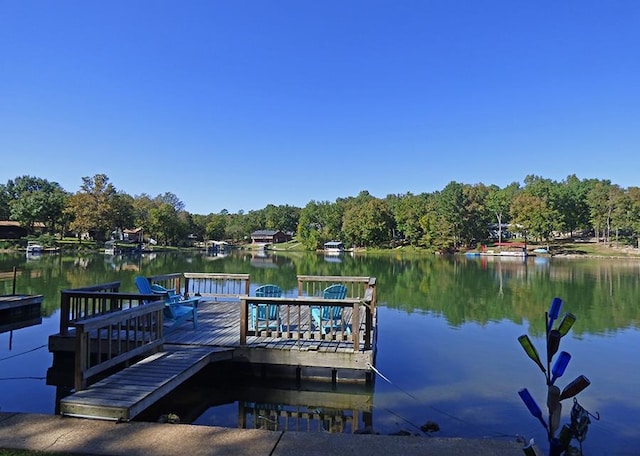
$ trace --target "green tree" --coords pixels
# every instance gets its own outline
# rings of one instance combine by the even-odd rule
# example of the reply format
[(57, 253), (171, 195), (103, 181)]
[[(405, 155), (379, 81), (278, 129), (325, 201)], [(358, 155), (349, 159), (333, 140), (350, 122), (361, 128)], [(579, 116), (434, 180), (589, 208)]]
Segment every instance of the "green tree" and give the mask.
[(227, 224), (227, 216), (220, 214), (211, 214), (209, 218), (208, 222), (206, 226), (206, 235), (207, 239), (216, 240), (224, 240), (226, 232)]
[(513, 183), (501, 190), (498, 186), (490, 186), (486, 201), (487, 209), (492, 214), (497, 224), (498, 237), (498, 241), (502, 243), (502, 225), (509, 223), (509, 212), (513, 199), (520, 192), (520, 187), (518, 183)]
[(594, 229), (596, 240), (599, 242), (602, 236), (604, 243), (609, 241), (611, 215), (613, 211), (612, 190), (612, 183), (608, 180), (596, 180), (590, 190), (587, 196), (587, 200), (590, 212), (590, 221)]
[(241, 220), (243, 231), (247, 236), (256, 230), (260, 230), (265, 229), (266, 223), (266, 218), (264, 210), (251, 210), (242, 216), (240, 220)]
[(136, 228), (135, 223), (134, 199), (130, 195), (121, 192), (117, 192), (112, 199), (112, 207), (113, 223), (115, 228), (120, 231), (130, 228)]
[(543, 239), (548, 241), (553, 230), (557, 228), (558, 213), (547, 204), (543, 197), (537, 196), (525, 191), (516, 196), (513, 201), (511, 208), (511, 213), (512, 221), (525, 233), (525, 240), (531, 237), (541, 240)]
[(308, 250), (315, 250), (321, 248), (324, 242), (335, 240), (341, 240), (342, 212), (341, 204), (336, 203), (311, 201), (301, 210), (299, 220), (297, 232), (298, 239)]
[(153, 237), (161, 243), (165, 245), (175, 244), (176, 241), (180, 232), (180, 221), (178, 217), (178, 212), (170, 203), (162, 203), (157, 207), (150, 210), (149, 228)]
[(150, 225), (150, 211), (159, 206), (159, 202), (155, 200), (147, 194), (144, 193), (134, 197), (132, 201), (134, 213), (134, 226), (141, 227), (148, 229)]
[(231, 214), (226, 216), (226, 220), (225, 233), (224, 238), (231, 240), (235, 242), (240, 242), (248, 240), (251, 232), (246, 230), (244, 226), (243, 219), (244, 215), (240, 213), (236, 214)]
[(558, 202), (557, 209), (563, 222), (562, 224), (572, 237), (578, 229), (586, 229), (590, 226), (589, 219), (589, 208), (587, 200), (587, 196), (590, 188), (589, 182), (580, 180), (575, 174), (567, 177), (558, 188)]
[(403, 195), (391, 195), (387, 196), (386, 200), (393, 214), (395, 221), (395, 225), (400, 235), (412, 245), (418, 245), (423, 238), (424, 232), (420, 223), (420, 218), (425, 215), (426, 209), (427, 195), (424, 193), (416, 196), (410, 193)]
[(487, 228), (492, 219), (492, 215), (487, 206), (487, 199), (490, 192), (490, 188), (482, 184), (477, 184), (473, 185), (463, 185), (463, 194), (465, 201), (463, 211), (463, 226), (461, 234), (462, 242), (469, 246), (473, 242), (477, 242), (486, 239), (487, 235)]
[(619, 235), (621, 230), (625, 231), (629, 229), (631, 224), (630, 215), (630, 210), (631, 202), (628, 193), (622, 190), (619, 186), (615, 185), (610, 188), (610, 197), (612, 205), (612, 209), (610, 223), (610, 227), (615, 233), (615, 239), (617, 243), (619, 240)]
[(276, 230), (281, 230), (285, 232), (294, 232), (296, 231), (300, 214), (300, 209), (289, 205), (284, 205), (276, 206), (270, 203), (264, 210), (265, 225), (263, 226), (267, 229)]
[(452, 249), (455, 249), (461, 244), (466, 210), (466, 199), (464, 193), (462, 184), (452, 181), (439, 193), (436, 200), (438, 216), (437, 221), (437, 231), (442, 238), (448, 238), (446, 241), (443, 239), (443, 245), (450, 245)]
[(192, 214), (191, 218), (192, 222), (192, 233), (200, 240), (208, 240), (207, 232), (206, 228), (213, 214), (206, 215), (196, 214)]
[(58, 183), (50, 182), (45, 179), (28, 176), (22, 176), (8, 182), (6, 187), (9, 198), (10, 218), (19, 222), (30, 231), (33, 231), (34, 223), (39, 222), (44, 223), (48, 231), (54, 232), (57, 223), (60, 219), (68, 196)]
[(10, 196), (7, 190), (6, 185), (0, 184), (0, 220), (9, 220), (10, 216)]
[(157, 204), (159, 206), (165, 203), (170, 205), (174, 208), (176, 212), (181, 212), (185, 210), (185, 204), (174, 194), (170, 192), (165, 192), (164, 194), (156, 196), (155, 201)]
[(627, 191), (629, 203), (629, 228), (632, 232), (633, 236), (637, 239), (637, 246), (640, 250), (640, 187), (629, 187)]
[(394, 223), (393, 215), (390, 210), (386, 202), (379, 199), (373, 198), (360, 205), (352, 205), (344, 214), (342, 231), (345, 235), (348, 242), (359, 246), (373, 246), (380, 245), (391, 240)]
[(446, 218), (441, 216), (441, 203), (440, 201), (441, 195), (438, 191), (434, 193), (429, 194), (424, 208), (425, 212), (420, 218), (420, 225), (424, 233), (420, 243), (420, 245), (430, 251), (439, 252), (449, 252), (455, 250), (455, 239), (452, 233), (454, 229)]

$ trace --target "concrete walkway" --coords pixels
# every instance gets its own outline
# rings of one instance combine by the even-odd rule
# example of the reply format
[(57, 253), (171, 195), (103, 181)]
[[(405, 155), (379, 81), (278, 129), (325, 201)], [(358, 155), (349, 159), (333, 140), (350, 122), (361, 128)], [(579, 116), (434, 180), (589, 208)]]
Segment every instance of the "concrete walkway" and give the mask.
[(204, 426), (134, 422), (120, 423), (72, 418), (50, 415), (15, 413), (0, 413), (0, 448), (35, 450), (49, 452), (63, 452), (91, 455), (128, 456), (206, 456), (228, 455), (275, 456), (314, 456), (364, 454), (371, 456), (418, 455), (459, 456), (469, 455), (480, 456), (523, 456), (522, 445), (513, 441), (452, 439), (446, 439), (423, 436), (415, 437), (266, 431), (262, 430), (246, 430)]

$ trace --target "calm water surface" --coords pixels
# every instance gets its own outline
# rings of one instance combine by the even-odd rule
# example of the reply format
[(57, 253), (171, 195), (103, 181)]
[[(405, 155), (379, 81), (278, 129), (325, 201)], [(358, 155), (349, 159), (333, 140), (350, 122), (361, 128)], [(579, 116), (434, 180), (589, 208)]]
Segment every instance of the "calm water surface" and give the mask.
[[(59, 290), (118, 280), (122, 282), (122, 291), (135, 291), (134, 276), (190, 271), (204, 272), (250, 273), (252, 284), (275, 283), (294, 295), (297, 274), (374, 276), (378, 278), (379, 315), (377, 369), (385, 378), (377, 377), (373, 393), (368, 393), (373, 402), (372, 417), (374, 431), (386, 434), (402, 430), (419, 433), (418, 427), (429, 420), (440, 424), (439, 436), (512, 439), (517, 435), (533, 439), (544, 449), (546, 439), (543, 428), (528, 412), (516, 392), (526, 386), (542, 406), (546, 399), (543, 375), (518, 346), (517, 337), (527, 333), (541, 352), (544, 348), (544, 313), (554, 295), (564, 299), (563, 311), (573, 312), (579, 318), (569, 334), (562, 341), (560, 347), (573, 355), (566, 372), (556, 383), (561, 387), (582, 373), (593, 383), (577, 397), (581, 405), (602, 419), (591, 423), (584, 446), (585, 454), (636, 454), (640, 445), (639, 415), (640, 411), (640, 343), (640, 260), (599, 260), (530, 258), (526, 262), (507, 259), (408, 257), (401, 256), (325, 258), (321, 255), (297, 253), (259, 256), (239, 252), (225, 258), (185, 253), (179, 254), (152, 254), (139, 257), (54, 255), (28, 261), (23, 255), (0, 255), (0, 272), (19, 267), (17, 293), (44, 295), (42, 324), (0, 334), (0, 411), (55, 413), (57, 387), (46, 384), (46, 374), (53, 360), (46, 347), (48, 335), (58, 332)], [(238, 403), (213, 398), (221, 389), (202, 386), (200, 408), (183, 416), (183, 421), (206, 425), (238, 426)], [(0, 281), (0, 294), (11, 294), (11, 279)], [(571, 400), (564, 402), (562, 423), (568, 423)], [(182, 397), (173, 397), (177, 410)]]

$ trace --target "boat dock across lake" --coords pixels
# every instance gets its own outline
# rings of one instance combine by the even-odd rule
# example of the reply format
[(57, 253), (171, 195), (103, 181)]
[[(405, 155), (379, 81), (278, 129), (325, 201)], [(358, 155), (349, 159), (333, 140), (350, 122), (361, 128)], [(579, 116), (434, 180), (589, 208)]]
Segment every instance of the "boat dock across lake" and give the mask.
[[(313, 276), (298, 276), (298, 288), (292, 296), (272, 297), (250, 296), (251, 287), (249, 274), (177, 273), (146, 278), (151, 282), (176, 291), (182, 298), (197, 298), (197, 324), (188, 319), (167, 332), (165, 313), (165, 296), (158, 294), (121, 293), (119, 282), (61, 291), (60, 333), (50, 337), (49, 348), (56, 358), (73, 359), (73, 393), (60, 399), (58, 412), (63, 415), (129, 421), (207, 366), (219, 365), (221, 369), (238, 366), (263, 378), (286, 378), (298, 380), (322, 380), (334, 383), (372, 381), (376, 347), (376, 279), (371, 277)], [(344, 299), (325, 299), (322, 291), (333, 284), (344, 284), (349, 292)], [(255, 313), (260, 306), (275, 310), (263, 325), (255, 323)], [(331, 314), (340, 315), (339, 321), (323, 320), (321, 308), (331, 308)]]

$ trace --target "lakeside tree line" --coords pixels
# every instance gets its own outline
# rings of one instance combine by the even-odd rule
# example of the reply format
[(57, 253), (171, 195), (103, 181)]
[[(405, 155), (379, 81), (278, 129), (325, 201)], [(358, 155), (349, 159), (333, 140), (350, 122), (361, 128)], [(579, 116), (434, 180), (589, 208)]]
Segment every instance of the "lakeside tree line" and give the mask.
[(225, 210), (207, 215), (189, 213), (178, 196), (169, 193), (153, 196), (145, 194), (133, 196), (117, 189), (104, 173), (83, 178), (80, 188), (75, 194), (64, 190), (58, 183), (31, 176), (21, 176), (0, 185), (0, 220), (15, 220), (32, 232), (37, 223), (43, 223), (47, 233), (67, 236), (88, 233), (98, 242), (108, 240), (114, 232), (141, 226), (147, 235), (166, 245), (184, 246), (190, 239), (211, 240), (247, 241), (253, 231), (265, 229), (296, 233), (297, 239), (308, 249), (319, 249), (326, 241), (339, 240), (350, 246), (363, 247), (382, 247), (403, 244), (441, 252), (454, 251), (462, 247), (472, 247), (489, 240), (490, 227), (494, 227), (498, 241), (503, 237), (502, 227), (510, 225), (528, 240), (547, 241), (559, 234), (589, 233), (604, 242), (617, 241), (640, 243), (640, 187), (621, 188), (607, 179), (579, 179), (573, 174), (560, 182), (534, 175), (526, 176), (523, 184), (515, 182), (503, 188), (493, 185), (451, 182), (440, 191), (415, 195), (411, 193), (389, 195), (380, 199), (364, 191), (353, 197), (338, 198), (335, 202), (311, 201), (303, 208), (286, 205), (268, 205), (262, 209), (232, 214)]

